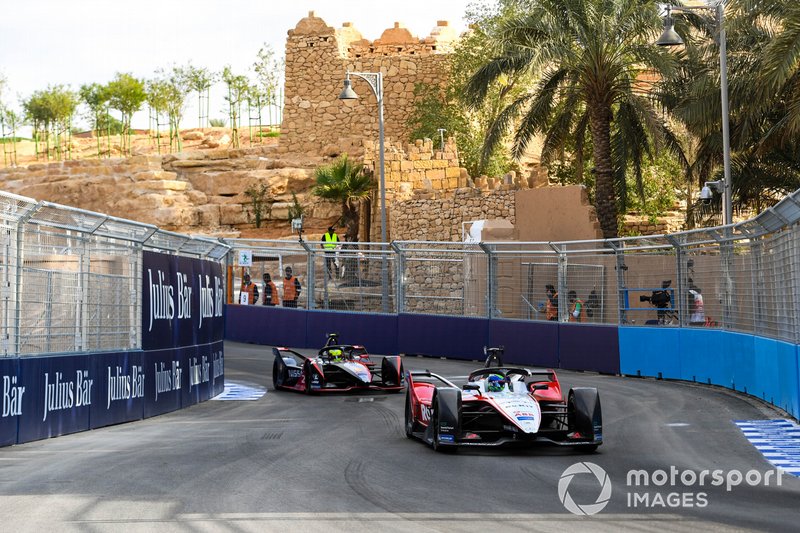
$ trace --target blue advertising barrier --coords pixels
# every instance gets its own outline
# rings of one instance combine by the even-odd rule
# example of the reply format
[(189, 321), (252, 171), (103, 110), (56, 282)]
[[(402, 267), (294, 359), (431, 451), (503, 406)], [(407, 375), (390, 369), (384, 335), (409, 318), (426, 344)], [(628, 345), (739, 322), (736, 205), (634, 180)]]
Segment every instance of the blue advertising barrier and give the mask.
[(717, 385), (741, 391), (776, 405), (797, 418), (800, 413), (800, 375), (798, 347), (793, 344), (748, 334), (701, 328), (632, 328), (620, 327), (619, 332), (620, 358), (620, 370), (622, 374), (684, 380)]
[(188, 385), (188, 368), (186, 355), (183, 350), (167, 349), (165, 350), (150, 351), (144, 353), (144, 363), (146, 376), (145, 383), (145, 393), (144, 416), (149, 417), (162, 414), (182, 408), (183, 392)]
[[(2, 411), (0, 411), (0, 446), (14, 445), (17, 441), (18, 423), (21, 414), (23, 400), (26, 396), (26, 388), (20, 377), (19, 366), (19, 359), (10, 359), (2, 358), (0, 362), (0, 380), (2, 380)], [(27, 393), (30, 397), (30, 392)]]
[(505, 346), (505, 362), (522, 365), (553, 368), (559, 368), (559, 324), (555, 322), (539, 322), (515, 320), (490, 320), (489, 325), (489, 346)]
[(433, 315), (399, 314), (398, 319), (398, 351), (402, 353), (419, 354), (470, 360), (484, 360), (483, 347), (487, 345), (489, 338), (489, 320), (485, 318), (457, 317)]

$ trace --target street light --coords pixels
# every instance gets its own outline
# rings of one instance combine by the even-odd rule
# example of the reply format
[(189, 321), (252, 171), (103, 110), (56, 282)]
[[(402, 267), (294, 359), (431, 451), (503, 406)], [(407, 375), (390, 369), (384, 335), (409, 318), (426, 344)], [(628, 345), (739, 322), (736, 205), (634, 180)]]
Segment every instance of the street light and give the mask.
[(713, 10), (715, 14), (715, 20), (720, 56), (722, 132), (723, 138), (723, 169), (724, 175), (722, 195), (723, 205), (723, 225), (732, 224), (732, 186), (730, 162), (730, 144), (727, 65), (726, 36), (724, 22), (724, 0), (717, 0), (712, 5), (690, 6), (667, 6), (667, 14), (664, 20), (664, 31), (655, 44), (661, 46), (676, 46), (684, 43), (679, 34), (675, 32), (671, 12), (690, 12), (696, 10)]
[[(379, 150), (380, 200), (381, 230), (381, 243), (387, 243), (386, 205), (385, 192), (385, 168), (384, 127), (383, 91), (383, 76), (382, 72), (373, 73), (369, 72), (354, 72), (346, 71), (346, 77), (344, 81), (344, 87), (338, 98), (342, 100), (350, 100), (359, 99), (352, 87), (350, 75), (357, 76), (367, 82), (375, 95), (377, 99), (379, 114), (378, 120), (379, 130)], [(382, 254), (382, 295), (384, 312), (388, 312), (388, 273), (385, 254)]]

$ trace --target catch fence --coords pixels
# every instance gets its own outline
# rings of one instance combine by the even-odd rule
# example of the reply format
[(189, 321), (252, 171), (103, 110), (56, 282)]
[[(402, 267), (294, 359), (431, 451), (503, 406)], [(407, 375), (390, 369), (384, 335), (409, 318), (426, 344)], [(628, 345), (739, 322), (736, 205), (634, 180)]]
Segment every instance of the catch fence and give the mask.
[[(290, 264), (303, 287), (299, 308), (369, 313), (403, 313), (640, 326), (714, 328), (750, 333), (800, 343), (800, 228), (800, 190), (753, 219), (732, 225), (664, 235), (589, 241), (555, 242), (484, 242), (480, 243), (397, 241), (390, 243), (343, 243), (335, 252), (325, 251), (319, 242), (273, 241), (226, 239), (235, 293), (239, 289), (242, 274), (248, 271), (259, 284), (263, 273), (269, 270), (281, 293), (284, 267)], [(237, 260), (242, 250), (252, 253), (253, 266), (242, 266)], [(237, 293), (228, 301), (239, 302)]]
[(0, 299), (0, 350), (4, 356), (91, 352), (106, 352), (141, 348), (142, 251), (149, 250), (221, 261), (227, 254), (229, 246), (217, 240), (168, 232), (149, 225), (88, 211), (0, 192)]

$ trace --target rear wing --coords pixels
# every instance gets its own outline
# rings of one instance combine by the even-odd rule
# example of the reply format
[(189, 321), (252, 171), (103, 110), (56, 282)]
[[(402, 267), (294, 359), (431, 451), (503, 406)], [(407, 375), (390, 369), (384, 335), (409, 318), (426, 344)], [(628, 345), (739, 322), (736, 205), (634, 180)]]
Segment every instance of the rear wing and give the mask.
[(409, 387), (413, 389), (414, 382), (427, 383), (435, 386), (440, 385), (451, 387), (459, 388), (459, 387), (440, 375), (433, 373), (428, 370), (422, 371), (406, 371), (407, 382)]
[(272, 347), (273, 354), (277, 357), (283, 357), (284, 354), (290, 354), (299, 358), (303, 361), (310, 359), (309, 357), (299, 353), (295, 351), (285, 347)]

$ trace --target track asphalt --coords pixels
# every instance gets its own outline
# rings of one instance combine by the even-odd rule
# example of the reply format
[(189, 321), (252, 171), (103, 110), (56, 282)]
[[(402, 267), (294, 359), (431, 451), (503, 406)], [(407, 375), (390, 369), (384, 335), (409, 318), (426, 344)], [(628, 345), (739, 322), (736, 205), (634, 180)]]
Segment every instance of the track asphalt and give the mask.
[[(778, 486), (776, 473), (733, 421), (785, 418), (783, 414), (738, 393), (699, 385), (563, 371), (558, 374), (565, 392), (572, 386), (597, 386), (604, 414), (604, 444), (594, 455), (543, 446), (528, 449), (462, 449), (452, 454), (437, 454), (420, 442), (407, 439), (403, 431), (404, 393), (314, 396), (271, 390), (272, 353), (268, 347), (226, 342), (226, 382), (269, 389), (258, 401), (209, 401), (184, 410), (132, 423), (0, 449), (0, 528), (4, 531), (409, 531), (552, 530), (636, 531), (756, 530), (797, 531), (800, 523), (800, 478), (784, 473)], [(581, 461), (595, 464), (607, 474), (612, 491), (604, 509), (589, 517), (569, 513), (559, 495), (559, 483), (568, 499), (586, 511), (600, 499), (603, 480), (584, 472), (561, 480), (564, 470)], [(428, 369), (459, 382), (481, 363), (406, 357), (405, 369)], [(651, 481), (648, 487), (628, 482), (631, 470), (644, 471)], [(748, 473), (755, 486), (742, 479), (740, 485), (725, 487)], [(722, 486), (712, 485), (714, 469), (724, 479)], [(772, 471), (768, 486), (763, 482), (766, 472)], [(702, 487), (698, 479), (708, 470)]]

